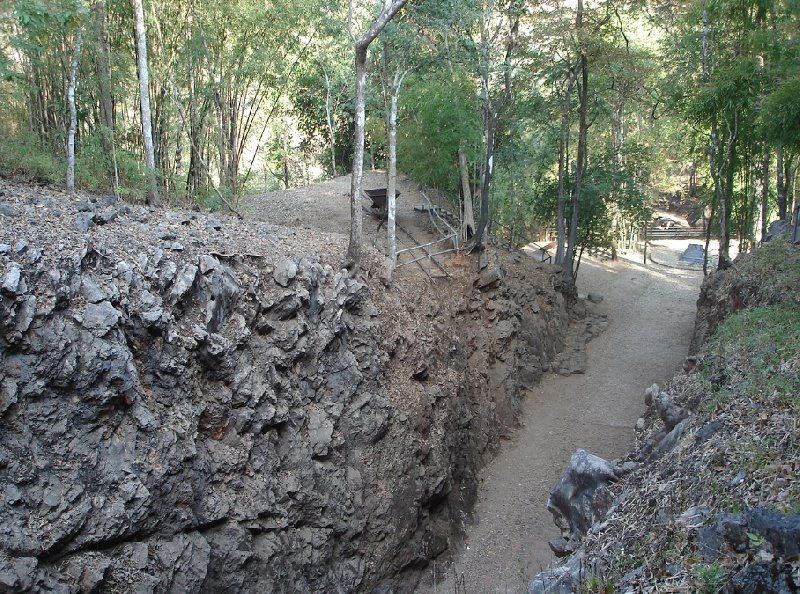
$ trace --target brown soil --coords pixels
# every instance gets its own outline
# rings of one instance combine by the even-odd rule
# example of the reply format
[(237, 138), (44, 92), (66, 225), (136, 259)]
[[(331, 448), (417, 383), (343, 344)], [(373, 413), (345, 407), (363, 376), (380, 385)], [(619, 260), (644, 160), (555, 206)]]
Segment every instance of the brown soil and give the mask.
[(634, 445), (634, 424), (645, 411), (642, 396), (644, 387), (672, 376), (683, 362), (692, 331), (695, 301), (702, 276), (692, 272), (643, 266), (629, 262), (603, 262), (591, 260), (582, 263), (578, 289), (603, 294), (604, 302), (589, 307), (608, 314), (609, 328), (588, 346), (589, 364), (585, 374), (566, 377), (551, 374), (531, 389), (522, 409), (523, 427), (482, 474), (479, 499), (462, 553), (452, 565), (436, 567), (439, 576), (447, 574), (446, 581), (431, 585), (432, 569), (426, 586), (419, 588), (421, 592), (454, 592), (456, 575), (470, 593), (510, 593), (523, 591), (528, 579), (554, 560), (546, 541), (560, 535), (546, 507), (549, 489), (559, 478), (576, 448), (584, 448), (609, 460), (626, 454)]

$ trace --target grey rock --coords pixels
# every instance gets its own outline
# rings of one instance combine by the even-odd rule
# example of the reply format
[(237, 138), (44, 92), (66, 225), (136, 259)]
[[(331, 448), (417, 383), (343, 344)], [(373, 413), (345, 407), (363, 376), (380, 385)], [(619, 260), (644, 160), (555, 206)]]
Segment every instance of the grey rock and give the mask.
[(789, 222), (780, 220), (770, 222), (765, 241), (769, 241), (784, 235), (788, 235), (792, 230), (792, 226)]
[(590, 302), (595, 303), (600, 303), (603, 301), (604, 297), (601, 295), (596, 293), (592, 293), (590, 292), (587, 296), (587, 298)]
[(483, 270), (478, 278), (475, 282), (476, 286), (482, 291), (487, 290), (497, 284), (504, 276), (502, 268), (497, 265), (486, 268), (487, 269)]
[(194, 285), (198, 271), (198, 267), (192, 264), (186, 264), (181, 270), (174, 283), (170, 292), (170, 298), (175, 302), (182, 300)]
[(7, 557), (4, 552), (0, 552), (0, 586), (4, 591), (15, 592), (19, 592), (24, 591), (32, 587), (38, 562), (36, 558), (28, 556), (16, 557)]
[(757, 561), (748, 565), (734, 575), (724, 589), (725, 594), (796, 594), (800, 585), (795, 579), (790, 567), (779, 563), (761, 561)]
[(24, 240), (20, 240), (15, 243), (13, 247), (14, 251), (18, 254), (23, 254), (27, 252), (29, 248), (28, 242)]
[(206, 223), (208, 228), (216, 231), (220, 231), (223, 227), (222, 222), (218, 218), (214, 217), (208, 217)]
[(701, 444), (706, 441), (723, 427), (722, 421), (714, 420), (703, 425), (695, 434), (695, 440), (696, 444)]
[(317, 409), (312, 409), (309, 414), (308, 421), (308, 430), (309, 438), (314, 454), (319, 455), (326, 455), (332, 440), (332, 436), (334, 427), (333, 422), (329, 419), (325, 413)]
[(76, 210), (80, 213), (90, 213), (94, 212), (95, 208), (95, 204), (89, 201), (84, 199), (79, 201), (76, 205)]
[(689, 411), (674, 404), (671, 397), (667, 392), (660, 391), (653, 401), (657, 412), (664, 423), (667, 431), (670, 431), (677, 425), (689, 416)]
[(753, 508), (744, 512), (734, 514), (728, 513), (719, 514), (709, 523), (698, 529), (695, 545), (700, 556), (707, 561), (715, 561), (728, 552), (722, 550), (726, 545), (738, 553), (746, 552), (751, 543), (751, 534), (758, 536), (770, 545), (772, 552), (777, 558), (791, 561), (800, 558), (800, 515), (785, 515), (759, 508)]
[(676, 522), (688, 529), (695, 529), (703, 526), (711, 515), (711, 507), (704, 505), (692, 506), (684, 512), (677, 518)]
[(113, 208), (104, 208), (103, 210), (95, 212), (92, 218), (93, 222), (98, 225), (103, 225), (108, 223), (116, 219), (118, 213), (116, 209), (112, 207)]
[(6, 254), (11, 252), (12, 246), (9, 244), (4, 243), (0, 243), (0, 254)]
[(583, 588), (585, 576), (582, 575), (584, 571), (581, 561), (576, 555), (565, 564), (537, 574), (528, 584), (527, 590), (528, 594), (573, 594), (580, 591)]
[(283, 258), (277, 265), (273, 273), (273, 280), (279, 285), (283, 287), (288, 287), (290, 282), (297, 276), (297, 265), (291, 259)]
[(36, 313), (37, 300), (35, 296), (31, 295), (25, 295), (19, 303), (17, 307), (16, 316), (15, 330), (20, 333), (24, 333), (30, 328)]
[(627, 461), (623, 463), (614, 465), (614, 469), (615, 475), (620, 478), (629, 474), (639, 469), (640, 468), (640, 464), (634, 461)]
[(199, 267), (201, 274), (205, 274), (209, 272), (214, 270), (220, 263), (216, 258), (210, 255), (201, 255), (199, 258)]
[(671, 429), (655, 446), (649, 456), (649, 461), (657, 460), (673, 449), (688, 428), (691, 422), (691, 418), (686, 418)]
[(102, 337), (113, 327), (117, 324), (121, 316), (121, 312), (114, 308), (112, 304), (108, 301), (103, 301), (99, 303), (89, 303), (87, 306), (83, 316), (83, 326), (94, 333), (97, 336)]
[(2, 284), (0, 287), (2, 290), (12, 294), (16, 294), (20, 292), (21, 282), (22, 277), (21, 268), (18, 264), (12, 262), (4, 276)]
[(99, 286), (95, 281), (95, 280), (87, 275), (83, 275), (81, 278), (81, 293), (87, 301), (87, 302), (95, 304), (107, 299), (107, 295)]
[(557, 525), (561, 526), (573, 539), (586, 533), (593, 524), (604, 516), (612, 503), (607, 499), (608, 485), (618, 480), (613, 464), (580, 448), (572, 456), (568, 467), (559, 481), (551, 490), (547, 505), (548, 510), (552, 513)]
[(89, 212), (79, 212), (76, 216), (74, 220), (74, 227), (80, 232), (84, 233), (88, 231), (90, 227), (94, 225), (93, 217), (93, 213)]
[(660, 391), (659, 385), (655, 383), (645, 389), (644, 396), (644, 401), (645, 405), (649, 407), (652, 406), (655, 399), (658, 395)]
[(11, 218), (19, 216), (19, 211), (15, 208), (9, 204), (0, 202), (0, 215)]

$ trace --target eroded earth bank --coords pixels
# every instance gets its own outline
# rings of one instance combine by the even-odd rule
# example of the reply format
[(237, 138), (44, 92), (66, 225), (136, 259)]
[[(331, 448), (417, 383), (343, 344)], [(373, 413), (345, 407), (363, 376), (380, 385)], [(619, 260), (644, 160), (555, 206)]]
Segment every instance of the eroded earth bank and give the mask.
[(358, 278), (340, 269), (346, 244), (344, 236), (186, 211), (155, 210), (92, 197), (69, 199), (55, 190), (0, 182), (0, 588), (5, 591), (226, 592), (386, 592), (406, 588), (432, 558), (443, 551), (475, 498), (478, 472), (516, 421), (523, 387), (535, 382), (562, 346), (568, 322), (566, 299), (550, 285), (551, 270), (522, 255), (492, 251), (481, 268), (473, 258), (449, 262), (454, 279), (433, 285), (407, 267), (390, 289), (377, 282), (382, 267), (374, 251)]

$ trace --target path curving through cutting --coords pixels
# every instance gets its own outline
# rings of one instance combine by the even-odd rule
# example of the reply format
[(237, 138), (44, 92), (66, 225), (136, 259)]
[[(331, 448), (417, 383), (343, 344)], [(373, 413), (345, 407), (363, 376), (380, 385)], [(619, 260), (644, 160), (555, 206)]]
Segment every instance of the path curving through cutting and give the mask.
[[(578, 285), (580, 293), (596, 292), (604, 296), (603, 303), (593, 306), (598, 313), (607, 313), (610, 323), (605, 332), (588, 344), (588, 366), (585, 374), (568, 376), (547, 375), (529, 391), (522, 408), (522, 425), (510, 443), (505, 445), (496, 459), (482, 471), (479, 498), (463, 550), (451, 566), (436, 569), (448, 578), (434, 585), (431, 579), (434, 569), (417, 592), (431, 594), (465, 592), (472, 594), (509, 594), (524, 592), (529, 578), (554, 560), (546, 541), (560, 535), (545, 507), (549, 490), (562, 474), (572, 453), (579, 447), (608, 459), (624, 456), (633, 446), (635, 421), (644, 413), (643, 389), (654, 382), (661, 383), (679, 371), (688, 349), (702, 274), (652, 265), (646, 267), (629, 261), (603, 262), (591, 259), (581, 263)], [(464, 587), (455, 588), (456, 575)]]

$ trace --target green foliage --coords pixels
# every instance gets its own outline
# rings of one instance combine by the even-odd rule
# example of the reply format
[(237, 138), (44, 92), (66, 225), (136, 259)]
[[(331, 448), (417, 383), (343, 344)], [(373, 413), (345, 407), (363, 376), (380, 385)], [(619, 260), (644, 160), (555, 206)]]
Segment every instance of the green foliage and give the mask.
[(771, 142), (791, 148), (800, 149), (800, 77), (796, 77), (783, 83), (765, 98), (760, 118), (764, 133)]
[(616, 590), (614, 582), (606, 580), (597, 576), (591, 576), (586, 581), (581, 591), (586, 594), (613, 594)]
[(48, 149), (42, 147), (40, 142), (36, 135), (28, 131), (16, 130), (12, 129), (0, 119), (0, 135), (4, 139), (0, 144), (0, 174), (10, 176), (19, 176), (39, 182), (50, 183), (62, 182), (65, 174), (65, 165), (59, 160), (53, 157)]
[(480, 147), (480, 108), (473, 83), (463, 69), (452, 72), (440, 70), (409, 78), (405, 90), (400, 96), (398, 135), (398, 168), (420, 182), (437, 188), (453, 196), (459, 195), (458, 151), (460, 146), (464, 148), (470, 162), (474, 162)]
[(726, 570), (720, 565), (716, 563), (712, 564), (697, 564), (693, 566), (692, 571), (695, 578), (696, 589), (699, 594), (717, 594), (724, 586), (728, 579)]

